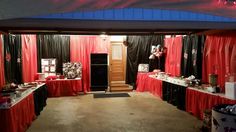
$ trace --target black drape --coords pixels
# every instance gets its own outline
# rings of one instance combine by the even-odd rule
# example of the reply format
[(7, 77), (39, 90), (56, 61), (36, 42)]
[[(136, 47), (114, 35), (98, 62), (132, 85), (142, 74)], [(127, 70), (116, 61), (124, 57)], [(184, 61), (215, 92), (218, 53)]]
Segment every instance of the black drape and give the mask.
[(203, 48), (205, 40), (205, 36), (201, 35), (189, 35), (191, 36), (187, 36), (183, 37), (183, 44), (182, 53), (181, 68), (181, 72), (182, 76), (189, 77), (187, 76), (194, 75), (196, 78), (201, 79), (202, 77), (202, 60)]
[(41, 59), (44, 58), (56, 58), (56, 72), (62, 74), (62, 69), (63, 63), (69, 62), (70, 60), (70, 38), (69, 36), (59, 35), (37, 35), (37, 49), (38, 67), (38, 71), (41, 72)]
[(44, 85), (42, 86), (33, 92), (34, 99), (34, 103), (35, 111), (36, 116), (40, 115), (40, 113), (47, 104), (47, 87), (48, 86)]
[(4, 58), (5, 70), (5, 75), (6, 83), (9, 83), (14, 82), (20, 84), (18, 83), (22, 83), (22, 57), (21, 40), (21, 35), (15, 35), (9, 34), (11, 35), (4, 35), (4, 52), (5, 60)]
[(192, 55), (191, 57), (192, 51), (192, 47), (191, 40), (190, 36), (184, 36), (183, 39), (182, 53), (181, 58), (182, 56), (181, 60), (182, 58), (181, 63), (181, 75), (187, 77), (191, 75), (192, 74), (193, 66), (191, 63), (192, 63), (192, 57), (191, 59)]
[(135, 86), (136, 78), (138, 69), (138, 65), (142, 63), (149, 64), (150, 64), (150, 70), (155, 69), (158, 65), (158, 61), (149, 60), (149, 57), (151, 53), (151, 47), (152, 45), (156, 45), (158, 44), (163, 45), (163, 36), (127, 36), (127, 57), (126, 76), (126, 83)]
[(163, 81), (162, 86), (162, 90), (163, 100), (168, 102), (169, 103), (175, 105), (173, 106), (177, 106), (177, 108), (181, 110), (185, 110), (185, 106), (186, 106), (185, 104), (186, 100), (185, 95), (186, 97), (186, 89), (187, 87), (182, 86), (178, 85)]

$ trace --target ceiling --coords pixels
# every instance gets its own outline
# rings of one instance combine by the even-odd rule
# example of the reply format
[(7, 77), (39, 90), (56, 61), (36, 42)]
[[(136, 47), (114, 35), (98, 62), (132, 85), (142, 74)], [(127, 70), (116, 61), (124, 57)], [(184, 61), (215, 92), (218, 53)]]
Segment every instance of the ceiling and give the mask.
[[(26, 0), (11, 1), (7, 0), (0, 0), (0, 33), (36, 33), (59, 34), (102, 34), (104, 33), (112, 35), (117, 35), (122, 34), (126, 35), (131, 34), (183, 34), (201, 33), (211, 30), (236, 30), (236, 5), (232, 4), (232, 0), (228, 0), (229, 2), (225, 4), (223, 0), (156, 0), (147, 2), (147, 0), (49, 0), (42, 0), (38, 1)], [(96, 16), (96, 11), (107, 10), (127, 9), (129, 8), (137, 8), (150, 10), (154, 14), (158, 14), (153, 10), (169, 10), (169, 14), (165, 15), (170, 17), (167, 19), (153, 19), (152, 14), (150, 19), (145, 18), (141, 21), (134, 19), (135, 13), (123, 19), (112, 19), (114, 18), (106, 19), (102, 18), (98, 20), (94, 19), (87, 20), (88, 17), (81, 18), (63, 17), (67, 14), (74, 16), (76, 12), (80, 12), (84, 16), (94, 13), (93, 16)], [(50, 14), (57, 14), (60, 13), (62, 17), (56, 17)], [(43, 14), (47, 18), (33, 18), (36, 16), (42, 16)], [(179, 16), (172, 13), (174, 12), (181, 12)], [(203, 18), (213, 18), (212, 20), (202, 19)], [(187, 16), (192, 19), (186, 19), (186, 13), (187, 11)], [(136, 16), (140, 12), (132, 11), (130, 12), (136, 12)], [(123, 12), (123, 14), (131, 14), (128, 12)], [(200, 15), (202, 20), (197, 20)], [(172, 19), (173, 16), (179, 20)], [(145, 16), (144, 13), (138, 16)], [(192, 16), (194, 13), (199, 15)]]
[(144, 21), (146, 22), (140, 21), (101, 21), (103, 20), (97, 21), (76, 20), (54, 19), (16, 19), (11, 20), (0, 21), (0, 28), (2, 33), (31, 33), (54, 34), (92, 34), (96, 35), (99, 34), (120, 35), (124, 35), (135, 34), (139, 35), (146, 34), (194, 34), (216, 29), (221, 30), (228, 30), (236, 29), (236, 23), (212, 22), (203, 22), (205, 23), (191, 21), (187, 21), (183, 22), (183, 21), (178, 22), (174, 21)]
[(154, 0), (150, 1), (144, 0), (42, 0), (38, 1), (32, 0), (0, 0), (0, 19), (5, 19), (18, 18), (27, 17), (57, 13), (73, 12), (78, 11), (91, 11), (103, 9), (131, 8), (160, 9), (176, 10), (196, 12), (214, 15), (227, 17), (236, 18), (236, 12), (235, 14), (236, 5), (232, 3), (236, 0)]

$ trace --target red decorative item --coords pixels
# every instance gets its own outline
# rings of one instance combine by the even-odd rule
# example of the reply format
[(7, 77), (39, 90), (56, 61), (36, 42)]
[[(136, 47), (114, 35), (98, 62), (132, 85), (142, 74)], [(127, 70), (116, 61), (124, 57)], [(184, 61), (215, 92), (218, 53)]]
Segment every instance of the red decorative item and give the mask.
[(57, 76), (49, 76), (45, 79), (48, 80), (53, 80), (57, 79)]
[(64, 79), (65, 78), (64, 75), (60, 75), (59, 77), (60, 79)]

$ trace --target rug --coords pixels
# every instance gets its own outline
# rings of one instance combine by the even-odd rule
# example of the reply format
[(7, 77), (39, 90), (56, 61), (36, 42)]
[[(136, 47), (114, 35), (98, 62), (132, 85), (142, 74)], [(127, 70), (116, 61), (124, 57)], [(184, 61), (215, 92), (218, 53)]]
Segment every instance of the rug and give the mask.
[(94, 96), (94, 98), (107, 98), (120, 97), (129, 97), (131, 96), (127, 93), (95, 93)]

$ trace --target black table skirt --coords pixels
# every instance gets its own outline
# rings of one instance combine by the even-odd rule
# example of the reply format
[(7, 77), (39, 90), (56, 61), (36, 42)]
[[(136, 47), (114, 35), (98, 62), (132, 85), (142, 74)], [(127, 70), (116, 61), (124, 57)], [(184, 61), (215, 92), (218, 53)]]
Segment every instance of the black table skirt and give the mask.
[(169, 103), (174, 105), (177, 106), (178, 109), (185, 110), (185, 105), (186, 89), (187, 87), (182, 86), (178, 85), (163, 81), (162, 89), (163, 93), (163, 100), (168, 102)]
[(44, 85), (42, 86), (36, 90), (35, 89), (33, 96), (34, 94), (34, 98), (35, 112), (36, 116), (40, 115), (40, 113), (47, 104), (46, 102), (47, 98), (47, 89), (46, 85)]

